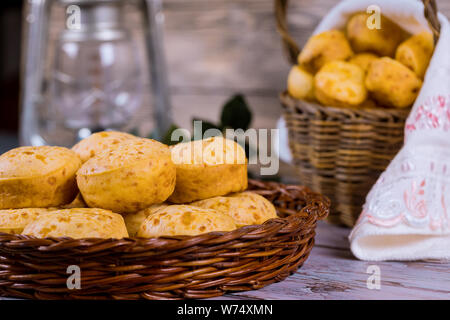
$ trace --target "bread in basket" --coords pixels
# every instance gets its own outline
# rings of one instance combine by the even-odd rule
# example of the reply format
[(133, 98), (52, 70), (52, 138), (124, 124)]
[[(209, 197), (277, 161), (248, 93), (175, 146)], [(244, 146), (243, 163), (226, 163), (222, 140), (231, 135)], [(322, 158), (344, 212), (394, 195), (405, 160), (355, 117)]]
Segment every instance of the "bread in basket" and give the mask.
[[(330, 204), (327, 198), (304, 187), (249, 180), (247, 192), (228, 195), (232, 189), (219, 192), (219, 198), (226, 198), (229, 206), (238, 210), (237, 221), (231, 212), (220, 205), (214, 210), (215, 201), (176, 205), (161, 203), (165, 198), (143, 210), (136, 212), (114, 213), (103, 208), (64, 208), (78, 205), (92, 204), (91, 191), (100, 196), (104, 191), (108, 197), (106, 204), (115, 203), (109, 190), (122, 186), (122, 193), (139, 191), (146, 178), (151, 185), (159, 182), (153, 175), (140, 175), (140, 183), (133, 185), (132, 180), (124, 171), (155, 163), (155, 153), (147, 154), (142, 148), (148, 141), (137, 138), (122, 141), (127, 147), (111, 145), (111, 150), (102, 145), (102, 150), (84, 163), (77, 174), (96, 174), (95, 169), (102, 165), (108, 175), (100, 177), (108, 182), (87, 190), (81, 185), (79, 199), (61, 208), (0, 210), (0, 296), (36, 299), (167, 299), (212, 297), (235, 291), (258, 289), (276, 281), (280, 281), (298, 269), (308, 257), (314, 243), (316, 222), (327, 216)], [(73, 266), (78, 266), (81, 273), (81, 287), (73, 289), (66, 284)], [(126, 209), (130, 200), (126, 194), (120, 198), (120, 205)], [(211, 178), (195, 183), (199, 187), (216, 183)], [(173, 171), (169, 166), (163, 166), (168, 173), (169, 178)], [(112, 161), (104, 161), (110, 151), (112, 156)], [(114, 176), (125, 177), (126, 185)], [(119, 161), (118, 149), (126, 161)], [(238, 181), (248, 181), (242, 179), (240, 167)], [(227, 164), (209, 164), (214, 167)], [(241, 164), (246, 170), (246, 160)]]
[[(433, 44), (430, 39), (439, 37), (439, 26), (435, 1), (424, 0), (424, 15), (430, 27), (425, 37), (418, 26), (407, 35), (394, 22), (383, 16), (384, 10), (397, 8), (405, 23), (410, 21), (397, 1), (358, 1), (348, 0), (339, 3), (331, 14), (327, 15), (318, 27), (317, 33), (332, 33), (331, 29), (340, 27), (345, 34), (355, 55), (345, 59), (342, 33), (339, 37), (339, 54), (327, 47), (318, 35), (312, 36), (318, 44), (312, 48), (309, 40), (306, 46), (308, 55), (302, 55), (295, 41), (290, 35), (286, 18), (288, 0), (275, 0), (277, 27), (291, 63), (296, 65), (300, 59), (301, 65), (293, 67), (288, 80), (288, 92), (283, 92), (280, 97), (289, 134), (289, 145), (301, 182), (315, 191), (325, 194), (331, 199), (332, 207), (328, 220), (335, 223), (353, 226), (362, 209), (365, 198), (371, 187), (403, 144), (404, 125), (411, 106), (420, 89), (424, 72), (432, 53)], [(364, 84), (368, 92), (366, 100), (362, 102), (354, 97), (363, 96), (360, 82), (344, 76), (339, 77), (334, 69), (319, 78), (298, 71), (318, 61), (322, 68), (335, 69), (325, 65), (334, 59), (340, 59), (367, 73)], [(381, 28), (370, 29), (366, 24), (371, 13), (366, 13), (367, 7), (383, 2), (381, 10)], [(317, 97), (311, 98), (310, 88), (314, 88)], [(298, 87), (289, 82), (298, 81)], [(317, 59), (325, 55), (327, 59)], [(300, 86), (309, 90), (299, 90)], [(326, 53), (320, 51), (321, 46)]]

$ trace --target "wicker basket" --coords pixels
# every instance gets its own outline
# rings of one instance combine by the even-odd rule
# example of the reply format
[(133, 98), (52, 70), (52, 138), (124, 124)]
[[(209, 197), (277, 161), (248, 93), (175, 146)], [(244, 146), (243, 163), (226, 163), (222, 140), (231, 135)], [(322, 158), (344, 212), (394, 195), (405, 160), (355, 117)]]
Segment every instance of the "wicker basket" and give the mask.
[[(404, 124), (410, 110), (381, 108), (341, 108), (322, 105), (292, 98), (285, 92), (280, 95), (281, 102), (284, 109), (284, 116), (289, 132), (289, 143), (293, 158), (302, 183), (314, 190), (326, 195), (331, 199), (332, 207), (328, 220), (333, 223), (353, 226), (362, 208), (366, 195), (379, 176), (399, 150), (403, 143)], [(296, 65), (299, 48), (288, 32), (286, 18), (287, 0), (275, 0), (275, 5), (278, 31), (282, 37), (290, 62)], [(435, 1), (424, 0), (425, 10), (425, 16), (429, 22), (436, 40), (439, 35), (439, 25)]]
[[(327, 198), (304, 187), (284, 185), (272, 182), (262, 182), (249, 180), (249, 188), (269, 199), (276, 207), (280, 217), (268, 221), (261, 225), (246, 226), (230, 232), (216, 232), (195, 236), (166, 237), (146, 239), (139, 238), (114, 240), (110, 239), (87, 239), (53, 238), (39, 239), (27, 236), (0, 233), (0, 296), (36, 299), (150, 299), (207, 298), (222, 295), (229, 292), (257, 289), (282, 280), (294, 272), (304, 263), (313, 247), (316, 223), (327, 216), (330, 204)], [(69, 290), (66, 283), (69, 276), (66, 272), (69, 265), (78, 265), (81, 270), (81, 289)]]

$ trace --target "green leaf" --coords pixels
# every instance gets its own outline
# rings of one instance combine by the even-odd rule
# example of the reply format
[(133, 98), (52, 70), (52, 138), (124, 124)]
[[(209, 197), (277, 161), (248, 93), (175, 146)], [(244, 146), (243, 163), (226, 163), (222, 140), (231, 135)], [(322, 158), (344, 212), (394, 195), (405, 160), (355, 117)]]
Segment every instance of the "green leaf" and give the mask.
[(147, 138), (150, 139), (157, 140), (156, 133), (153, 131), (152, 131)]
[[(147, 138), (150, 139), (157, 140), (167, 145), (173, 145), (178, 143), (181, 142), (181, 141), (172, 141), (172, 133), (179, 128), (176, 124), (171, 124), (171, 125), (167, 131), (166, 131), (161, 139), (158, 138), (156, 132), (154, 131), (153, 130)], [(189, 137), (185, 137), (181, 139), (183, 140), (182, 141), (187, 141), (185, 140), (190, 138)]]
[(229, 127), (235, 129), (240, 129), (247, 130), (251, 122), (252, 118), (252, 114), (244, 97), (242, 94), (236, 94), (229, 100), (225, 104), (222, 110), (221, 119), (221, 123), (222, 127)]
[(129, 129), (128, 133), (134, 135), (134, 136), (139, 137), (139, 135), (140, 137), (139, 132), (137, 128), (134, 128), (130, 130)]
[(181, 141), (172, 141), (171, 136), (172, 138), (172, 133), (180, 127), (176, 126), (178, 125), (172, 124), (167, 131), (163, 136), (162, 140), (161, 142), (167, 145), (174, 145), (180, 142)]
[(193, 139), (197, 137), (201, 137), (199, 138), (203, 140), (205, 132), (209, 129), (217, 129), (221, 131), (222, 131), (222, 127), (211, 122), (201, 119), (197, 118), (193, 118), (193, 126), (195, 121), (201, 121), (201, 132), (195, 132), (200, 128), (193, 127), (194, 134)]

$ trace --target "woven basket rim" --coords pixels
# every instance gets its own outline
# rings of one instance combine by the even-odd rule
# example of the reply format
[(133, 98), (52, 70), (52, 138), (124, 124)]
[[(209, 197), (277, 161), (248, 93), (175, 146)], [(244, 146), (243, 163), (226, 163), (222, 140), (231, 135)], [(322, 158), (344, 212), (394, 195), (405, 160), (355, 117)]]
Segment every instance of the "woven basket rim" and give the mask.
[[(302, 191), (307, 197), (304, 199), (306, 203), (302, 210), (294, 214), (287, 217), (280, 217), (269, 219), (262, 224), (254, 225), (248, 225), (240, 227), (231, 231), (215, 231), (194, 236), (183, 235), (177, 236), (165, 236), (149, 238), (132, 237), (128, 237), (120, 239), (91, 238), (74, 239), (69, 237), (54, 237), (40, 238), (33, 236), (0, 232), (0, 240), (7, 238), (18, 245), (23, 244), (28, 241), (35, 243), (41, 243), (41, 245), (70, 243), (72, 247), (74, 243), (78, 242), (80, 246), (87, 246), (91, 242), (95, 243), (102, 242), (124, 242), (122, 243), (132, 242), (139, 245), (153, 247), (160, 249), (175, 242), (182, 243), (187, 243), (199, 241), (211, 236), (218, 237), (227, 236), (234, 239), (250, 232), (261, 232), (262, 230), (270, 228), (273, 224), (286, 223), (292, 217), (299, 217), (305, 221), (309, 218), (315, 218), (315, 220), (321, 220), (326, 218), (329, 212), (325, 209), (330, 206), (330, 200), (325, 196), (310, 190), (307, 186), (288, 185), (275, 182), (264, 182), (252, 179), (249, 179), (249, 187), (259, 187), (264, 185), (277, 188), (283, 188), (294, 191)], [(301, 212), (306, 212), (312, 213), (305, 217)], [(254, 191), (255, 189), (250, 189), (247, 191)], [(264, 195), (264, 191), (259, 193)]]
[[(288, 91), (284, 91), (280, 93), (279, 97), (282, 102), (288, 102), (288, 107), (295, 107), (295, 102), (300, 102), (305, 105), (311, 108), (311, 110), (317, 110), (326, 113), (331, 113), (347, 115), (351, 116), (356, 115), (360, 117), (369, 117), (367, 116), (382, 118), (387, 115), (400, 117), (405, 119), (409, 114), (412, 108), (391, 108), (378, 106), (376, 107), (355, 107), (351, 106), (347, 107), (341, 107), (326, 105), (322, 105), (313, 101), (310, 101), (302, 99), (297, 99), (289, 95)], [(286, 107), (285, 103), (282, 103), (282, 107)]]
[(296, 168), (302, 183), (315, 190), (329, 196), (332, 202), (332, 212), (328, 220), (353, 227), (362, 209), (363, 202), (371, 186), (402, 146), (404, 139), (404, 126), (409, 114), (410, 109), (358, 109), (324, 106), (308, 101), (293, 98), (284, 91), (280, 96), (283, 114), (289, 134), (289, 146), (293, 156), (293, 164)]
[[(269, 199), (283, 217), (271, 219), (260, 225), (247, 226), (228, 232), (215, 232), (192, 236), (163, 237), (146, 239), (140, 238), (106, 239), (37, 238), (29, 236), (0, 233), (0, 296), (36, 299), (152, 299), (209, 298), (232, 292), (258, 289), (284, 279), (301, 267), (308, 257), (314, 244), (315, 228), (318, 220), (326, 218), (329, 212), (330, 201), (327, 197), (311, 191), (307, 187), (249, 180), (249, 189)], [(72, 264), (80, 265), (82, 275), (82, 288), (78, 291), (68, 289), (66, 268)]]

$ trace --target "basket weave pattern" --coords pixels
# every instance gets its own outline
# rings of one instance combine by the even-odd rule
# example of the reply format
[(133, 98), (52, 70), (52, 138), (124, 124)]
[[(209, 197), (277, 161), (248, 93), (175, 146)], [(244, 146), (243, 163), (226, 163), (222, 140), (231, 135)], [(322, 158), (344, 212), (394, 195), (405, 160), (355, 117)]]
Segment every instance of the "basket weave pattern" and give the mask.
[[(330, 204), (327, 198), (300, 186), (288, 186), (272, 182), (262, 182), (249, 180), (249, 188), (270, 200), (276, 207), (280, 217), (267, 221), (261, 225), (246, 226), (230, 232), (216, 232), (194, 236), (165, 237), (146, 239), (139, 238), (113, 239), (85, 239), (53, 238), (39, 239), (28, 236), (0, 233), (0, 296), (36, 299), (153, 299), (206, 298), (223, 295), (228, 292), (258, 289), (275, 282), (282, 280), (297, 270), (306, 260), (314, 244), (315, 228), (317, 221), (327, 216)], [(69, 290), (66, 283), (69, 276), (66, 272), (69, 265), (78, 265), (81, 270), (81, 289)]]
[[(289, 143), (293, 158), (293, 162), (299, 174), (301, 183), (331, 198), (331, 213), (327, 219), (333, 223), (353, 226), (359, 216), (367, 194), (381, 173), (400, 149), (403, 143), (404, 124), (409, 113), (409, 109), (368, 108), (340, 108), (322, 105), (292, 98), (286, 93), (281, 93), (280, 98), (284, 111), (284, 116), (289, 133)], [(281, 36), (288, 59), (292, 64), (296, 64), (300, 49), (288, 31), (287, 16), (288, 0), (275, 0), (275, 11), (277, 23), (277, 29)], [(430, 26), (436, 41), (439, 35), (440, 28), (435, 0), (423, 0), (424, 6), (424, 14)]]
[(284, 110), (284, 116), (289, 132), (289, 142), (296, 168), (303, 184), (328, 196), (331, 200), (333, 214), (328, 219), (332, 222), (352, 226), (361, 210), (366, 195), (378, 177), (401, 147), (403, 143), (403, 129), (409, 110), (383, 109), (357, 109), (326, 107), (316, 104), (292, 98), (285, 93), (280, 96)]

